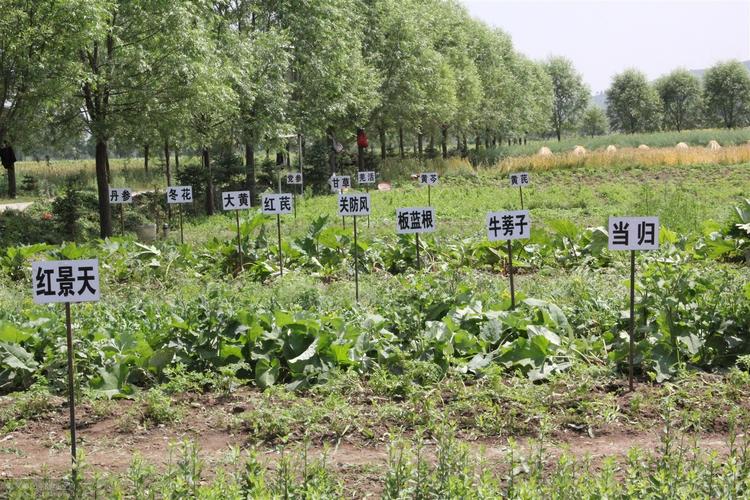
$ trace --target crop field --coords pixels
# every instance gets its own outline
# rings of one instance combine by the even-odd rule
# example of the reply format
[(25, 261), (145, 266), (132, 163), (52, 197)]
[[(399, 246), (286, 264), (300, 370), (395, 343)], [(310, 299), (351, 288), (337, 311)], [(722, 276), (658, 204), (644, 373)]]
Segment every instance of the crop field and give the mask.
[[(183, 246), (176, 231), (153, 243), (139, 243), (133, 235), (77, 244), (9, 246), (0, 255), (0, 391), (0, 493), (11, 498), (58, 498), (73, 489), (81, 497), (318, 498), (353, 497), (411, 498), (744, 497), (750, 486), (750, 403), (750, 163), (567, 165), (531, 168), (532, 186), (523, 192), (532, 220), (531, 239), (513, 241), (517, 308), (511, 311), (506, 245), (487, 241), (484, 220), (488, 211), (519, 208), (519, 191), (508, 187), (508, 164), (476, 171), (464, 161), (430, 163), (442, 174), (430, 197), (436, 212), (436, 233), (420, 237), (421, 269), (417, 270), (415, 237), (395, 234), (396, 208), (427, 205), (427, 191), (403, 174), (419, 163), (394, 164), (391, 191), (371, 191), (373, 214), (358, 221), (360, 300), (355, 302), (353, 226), (337, 216), (335, 195), (297, 197), (297, 215), (281, 216), (283, 275), (279, 272), (276, 219), (252, 209), (241, 213), (242, 267), (233, 215), (188, 216)], [(31, 301), (31, 260), (99, 258), (102, 301), (72, 306), (78, 409), (78, 475), (70, 476), (64, 308)], [(629, 253), (607, 250), (608, 215), (657, 214), (661, 223), (660, 250), (637, 254), (635, 391), (629, 391), (627, 378)]]

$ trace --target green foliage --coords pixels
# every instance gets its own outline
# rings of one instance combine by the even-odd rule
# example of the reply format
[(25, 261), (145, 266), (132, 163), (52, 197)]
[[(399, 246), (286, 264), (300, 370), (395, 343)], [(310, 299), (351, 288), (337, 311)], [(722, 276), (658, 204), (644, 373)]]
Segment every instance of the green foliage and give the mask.
[[(590, 96), (590, 90), (583, 82), (582, 76), (576, 72), (571, 61), (561, 57), (550, 58), (543, 67), (551, 78), (554, 97), (551, 122), (559, 141), (563, 131), (572, 129), (582, 117), (589, 118), (590, 109), (584, 116)], [(592, 126), (588, 130), (595, 130)], [(590, 135), (599, 135), (592, 132)]]
[(701, 83), (699, 79), (688, 71), (683, 69), (678, 69), (661, 78), (654, 84), (661, 100), (665, 129), (680, 131), (686, 129), (696, 128), (702, 121), (703, 105), (702, 98)]
[(607, 91), (607, 113), (611, 129), (628, 133), (645, 132), (659, 130), (661, 119), (661, 107), (658, 92), (649, 84), (644, 73), (634, 69), (629, 69), (615, 76), (610, 87)]
[(710, 121), (722, 124), (726, 129), (745, 126), (750, 118), (750, 75), (744, 65), (737, 61), (720, 62), (707, 70), (704, 76), (704, 90), (706, 106)]
[(606, 134), (609, 127), (605, 111), (595, 106), (590, 106), (583, 114), (580, 120), (580, 134), (592, 137)]

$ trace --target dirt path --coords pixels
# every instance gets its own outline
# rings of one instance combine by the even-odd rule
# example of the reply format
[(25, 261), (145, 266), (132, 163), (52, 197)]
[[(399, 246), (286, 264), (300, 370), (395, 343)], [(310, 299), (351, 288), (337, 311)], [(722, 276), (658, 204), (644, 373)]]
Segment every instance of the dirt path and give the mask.
[[(120, 473), (126, 471), (136, 454), (161, 469), (178, 455), (175, 446), (186, 440), (195, 441), (206, 466), (207, 475), (226, 458), (232, 446), (242, 449), (253, 448), (254, 436), (241, 428), (232, 429), (216, 418), (216, 406), (195, 404), (186, 406), (187, 413), (179, 423), (123, 430), (121, 420), (133, 402), (119, 401), (110, 416), (97, 420), (85, 405), (79, 411), (79, 447), (84, 451), (89, 471)], [(25, 427), (0, 437), (0, 478), (24, 478), (41, 476), (62, 477), (70, 470), (69, 446), (67, 442), (67, 409), (62, 405), (42, 420), (29, 422)], [(654, 453), (662, 443), (660, 429), (633, 431), (621, 426), (614, 426), (594, 436), (572, 430), (559, 433), (544, 443), (545, 459), (553, 463), (564, 452), (590, 460), (595, 467), (609, 456), (622, 462), (631, 448)], [(311, 443), (308, 454), (314, 457), (326, 453), (328, 467), (354, 481), (368, 481), (376, 488), (387, 467), (389, 438), (383, 437), (367, 440), (345, 435), (342, 439)], [(506, 438), (458, 436), (473, 452), (499, 467), (505, 462), (510, 449)], [(689, 435), (687, 445), (695, 443), (706, 452), (715, 451), (721, 455), (728, 451), (726, 436), (715, 433)], [(255, 448), (264, 462), (273, 467), (282, 452), (282, 446), (261, 444)], [(530, 439), (521, 438), (516, 441), (523, 454), (531, 454), (540, 446)], [(424, 451), (428, 456), (434, 456), (435, 443), (427, 440)], [(298, 443), (290, 446), (298, 451), (303, 444)]]

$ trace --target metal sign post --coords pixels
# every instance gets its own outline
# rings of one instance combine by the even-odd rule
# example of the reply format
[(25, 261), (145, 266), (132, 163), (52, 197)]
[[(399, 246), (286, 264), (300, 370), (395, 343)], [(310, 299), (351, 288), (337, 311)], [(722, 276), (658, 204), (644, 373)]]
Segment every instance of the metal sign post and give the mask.
[(396, 228), (397, 234), (415, 234), (417, 270), (421, 270), (420, 245), (420, 241), (419, 234), (434, 232), (436, 227), (435, 209), (432, 207), (411, 207), (409, 208), (398, 208), (396, 212)]
[(125, 236), (124, 204), (132, 204), (132, 190), (125, 188), (109, 188), (109, 194), (110, 204), (119, 205), (120, 224), (121, 228), (121, 235)]
[(636, 331), (635, 322), (635, 270), (636, 251), (655, 250), (659, 248), (659, 218), (652, 216), (647, 217), (610, 217), (608, 224), (608, 250), (625, 250), (630, 251), (630, 265), (629, 316), (628, 368), (629, 390), (634, 392), (634, 369), (635, 347), (635, 335)]
[(530, 238), (531, 223), (529, 212), (525, 210), (518, 211), (496, 212), (489, 212), (486, 219), (486, 226), (489, 241), (507, 241), (508, 267), (511, 301), (511, 309), (515, 309), (516, 305), (512, 245), (512, 240), (522, 239), (526, 239)]
[(511, 187), (518, 187), (519, 189), (520, 200), (521, 210), (524, 210), (524, 206), (523, 187), (531, 186), (531, 181), (530, 174), (526, 172), (520, 172), (518, 173), (511, 173), (509, 179)]
[(231, 191), (229, 192), (222, 192), (222, 209), (225, 211), (234, 211), (236, 220), (237, 245), (240, 267), (241, 271), (244, 267), (244, 257), (241, 242), (241, 230), (239, 212), (241, 210), (248, 210), (251, 206), (250, 191)]
[(338, 198), (338, 214), (345, 218), (347, 215), (353, 217), (354, 245), (354, 261), (355, 283), (355, 299), (359, 303), (359, 276), (358, 272), (359, 262), (357, 225), (357, 218), (361, 216), (366, 216), (370, 214), (371, 206), (370, 197), (369, 193), (352, 193), (350, 194), (340, 194)]
[(184, 244), (183, 208), (182, 207), (183, 204), (193, 204), (193, 197), (192, 186), (171, 186), (167, 188), (167, 201), (168, 205), (175, 204), (179, 205), (180, 238), (181, 244)]
[(283, 194), (264, 194), (262, 200), (262, 213), (267, 214), (276, 215), (278, 246), (279, 275), (283, 277), (283, 259), (280, 215), (293, 214), (293, 195), (288, 192)]
[(32, 263), (32, 291), (34, 302), (38, 304), (63, 303), (65, 308), (67, 355), (67, 370), (69, 419), (71, 443), (72, 484), (76, 486), (78, 477), (77, 448), (77, 436), (75, 406), (75, 371), (73, 351), (73, 339), (71, 309), (71, 303), (99, 301), (100, 297), (99, 274), (98, 259), (88, 260), (58, 261), (40, 261)]

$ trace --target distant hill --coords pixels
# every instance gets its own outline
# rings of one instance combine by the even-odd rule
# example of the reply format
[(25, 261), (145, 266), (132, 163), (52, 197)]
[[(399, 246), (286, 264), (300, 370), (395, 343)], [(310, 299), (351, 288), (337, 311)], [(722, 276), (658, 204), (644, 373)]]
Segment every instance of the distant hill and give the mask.
[[(591, 98), (592, 104), (602, 109), (606, 109), (606, 97), (605, 92), (600, 92), (592, 95)], [(700, 78), (702, 78), (707, 69), (696, 69), (694, 70), (689, 70), (690, 73)], [(742, 62), (745, 67), (750, 71), (750, 60)]]

